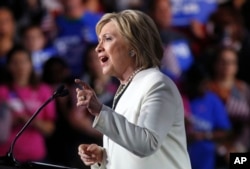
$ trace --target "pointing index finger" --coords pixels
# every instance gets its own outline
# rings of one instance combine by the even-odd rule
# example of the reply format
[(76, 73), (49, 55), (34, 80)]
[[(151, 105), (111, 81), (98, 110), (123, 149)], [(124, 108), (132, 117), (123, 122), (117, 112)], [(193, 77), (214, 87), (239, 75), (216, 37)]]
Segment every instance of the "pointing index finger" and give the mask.
[(79, 79), (75, 79), (75, 83), (79, 85), (83, 88), (87, 89), (91, 89), (88, 84)]

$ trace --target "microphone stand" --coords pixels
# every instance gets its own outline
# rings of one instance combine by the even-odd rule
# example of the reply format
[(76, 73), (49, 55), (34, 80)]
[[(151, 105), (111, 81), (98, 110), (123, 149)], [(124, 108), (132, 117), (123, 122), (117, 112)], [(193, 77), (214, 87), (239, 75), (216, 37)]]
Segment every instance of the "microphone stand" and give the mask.
[(13, 151), (15, 144), (17, 140), (25, 130), (30, 124), (33, 120), (46, 105), (52, 101), (55, 97), (55, 95), (52, 96), (44, 103), (43, 104), (31, 117), (27, 122), (17, 134), (15, 138), (11, 144), (10, 148), (7, 154), (7, 157), (14, 160), (14, 162), (17, 162), (14, 157), (13, 155)]
[(5, 164), (9, 165), (13, 165), (17, 167), (20, 167), (21, 165), (21, 163), (17, 161), (14, 157), (13, 152), (15, 144), (17, 140), (22, 134), (25, 130), (44, 107), (57, 97), (63, 97), (67, 95), (68, 94), (68, 90), (66, 89), (64, 89), (64, 85), (60, 85), (50, 98), (43, 103), (42, 106), (37, 109), (37, 110), (30, 118), (25, 124), (22, 128), (16, 135), (16, 136), (12, 142), (8, 152), (6, 156), (0, 158), (0, 164), (4, 163)]

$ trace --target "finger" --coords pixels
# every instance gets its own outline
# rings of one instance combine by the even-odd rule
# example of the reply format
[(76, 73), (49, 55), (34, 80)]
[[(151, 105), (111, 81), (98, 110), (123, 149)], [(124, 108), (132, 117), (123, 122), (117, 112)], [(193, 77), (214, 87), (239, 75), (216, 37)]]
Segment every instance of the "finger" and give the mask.
[(86, 165), (86, 163), (95, 162), (97, 160), (93, 159), (87, 159), (81, 156), (80, 158)]
[(85, 100), (79, 99), (76, 104), (77, 107), (82, 107), (82, 106), (87, 108), (89, 106), (89, 102), (86, 98)]
[(83, 101), (87, 100), (88, 93), (83, 91), (81, 92), (80, 92), (76, 95), (77, 99), (77, 101)]
[(81, 153), (83, 152), (78, 152), (78, 154), (81, 158), (88, 159), (94, 159), (96, 157), (92, 157), (92, 155), (85, 152)]
[(76, 96), (79, 100), (80, 97), (84, 95), (84, 91), (80, 89), (76, 89), (77, 93), (76, 92)]
[(87, 151), (92, 152), (93, 152), (99, 149), (99, 146), (95, 144), (91, 144), (87, 147)]
[(88, 166), (92, 165), (96, 163), (96, 161), (89, 160), (82, 158), (81, 159), (84, 163), (84, 164)]
[(78, 147), (78, 151), (81, 152), (87, 151), (86, 150), (89, 145), (90, 144), (80, 144)]
[(77, 94), (83, 90), (83, 89), (76, 88), (76, 92)]
[(98, 146), (97, 144), (90, 144), (87, 148), (88, 151), (92, 151), (96, 149)]
[(97, 155), (96, 153), (98, 153), (99, 146), (95, 144), (90, 144), (92, 145), (81, 145), (81, 147), (79, 146), (80, 147), (80, 151), (79, 155), (80, 155), (88, 159), (92, 158), (95, 159), (96, 159)]
[(82, 157), (89, 158), (91, 158), (91, 154), (90, 156), (89, 153), (85, 152), (87, 151), (81, 150), (79, 152), (78, 150), (78, 155)]
[(92, 88), (86, 83), (79, 79), (75, 79), (75, 83), (86, 89), (92, 90)]
[(95, 157), (95, 155), (91, 154), (87, 155), (89, 154), (83, 154), (80, 156), (86, 159), (91, 160), (91, 159), (93, 160), (97, 159)]
[(77, 106), (86, 106), (88, 107), (90, 103), (93, 96), (93, 95), (92, 91), (88, 91), (84, 90), (85, 91), (81, 91), (78, 95), (77, 93)]

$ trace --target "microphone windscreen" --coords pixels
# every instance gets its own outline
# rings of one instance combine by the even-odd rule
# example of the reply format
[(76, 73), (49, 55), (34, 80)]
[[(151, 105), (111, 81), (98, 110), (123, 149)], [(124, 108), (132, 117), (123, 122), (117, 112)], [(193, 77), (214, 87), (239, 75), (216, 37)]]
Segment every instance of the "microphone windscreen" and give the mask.
[(61, 97), (63, 97), (69, 94), (69, 90), (68, 89), (64, 89), (59, 95)]
[(62, 84), (58, 86), (55, 92), (56, 93), (60, 93), (64, 90), (65, 86)]

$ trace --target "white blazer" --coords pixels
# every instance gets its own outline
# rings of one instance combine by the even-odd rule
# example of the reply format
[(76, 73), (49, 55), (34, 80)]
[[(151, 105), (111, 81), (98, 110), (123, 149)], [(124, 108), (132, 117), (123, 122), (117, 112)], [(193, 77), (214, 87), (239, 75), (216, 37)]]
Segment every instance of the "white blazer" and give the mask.
[(93, 127), (104, 134), (103, 143), (104, 144), (105, 156), (101, 166), (95, 165), (91, 166), (92, 169), (96, 168), (117, 169), (191, 169), (191, 167), (186, 144), (186, 136), (184, 124), (184, 111), (181, 97), (174, 83), (166, 76), (160, 72), (158, 68), (150, 68), (139, 72), (133, 79), (130, 84), (121, 97), (115, 109), (115, 110), (103, 105), (101, 112), (94, 120)]

